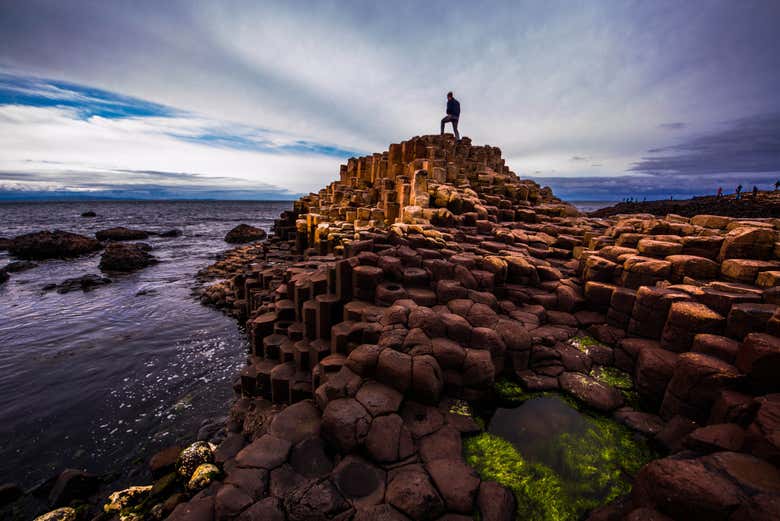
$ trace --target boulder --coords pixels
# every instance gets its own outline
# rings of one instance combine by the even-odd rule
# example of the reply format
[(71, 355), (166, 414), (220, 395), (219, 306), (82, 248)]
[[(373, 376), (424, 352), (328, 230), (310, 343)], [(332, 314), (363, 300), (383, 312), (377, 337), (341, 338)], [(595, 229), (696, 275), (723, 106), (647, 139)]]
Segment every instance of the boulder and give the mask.
[(482, 521), (511, 521), (515, 519), (515, 510), (516, 506), (515, 499), (511, 491), (499, 484), (493, 481), (482, 481), (479, 487), (477, 502)]
[(414, 445), (411, 434), (405, 426), (402, 418), (396, 414), (390, 414), (375, 418), (372, 422), (367, 436), (365, 440), (365, 448), (373, 460), (385, 463), (393, 462), (407, 458), (414, 452)]
[(741, 503), (741, 492), (733, 482), (721, 474), (710, 470), (700, 460), (680, 460), (665, 458), (653, 461), (643, 467), (637, 475), (632, 492), (632, 498), (635, 506), (653, 508), (675, 519), (684, 519), (694, 521), (727, 520), (729, 516)]
[(677, 414), (681, 414), (698, 422), (704, 422), (708, 418), (712, 404), (717, 398), (721, 391), (733, 389), (739, 385), (743, 379), (737, 368), (719, 359), (698, 353), (684, 353), (679, 356), (671, 379), (666, 389), (661, 409), (661, 416), (668, 419)]
[(459, 459), (439, 459), (426, 463), (426, 469), (443, 498), (448, 510), (465, 514), (472, 513), (480, 482), (480, 478), (474, 470)]
[(743, 428), (738, 425), (731, 423), (725, 423), (721, 424), (714, 424), (699, 428), (688, 434), (683, 443), (686, 447), (699, 452), (738, 451), (742, 447), (745, 437), (745, 432)]
[(671, 282), (680, 283), (687, 277), (698, 280), (710, 280), (718, 277), (720, 269), (717, 263), (707, 258), (693, 255), (671, 255), (664, 259), (671, 263)]
[(730, 281), (748, 284), (754, 284), (761, 272), (777, 270), (780, 266), (777, 262), (771, 261), (748, 259), (727, 259), (722, 262), (721, 267), (721, 274), (723, 278)]
[(288, 441), (269, 434), (265, 434), (241, 450), (237, 455), (235, 459), (236, 464), (240, 467), (259, 468), (267, 470), (274, 469), (285, 462), (292, 446), (292, 444)]
[(143, 268), (153, 264), (157, 262), (154, 256), (149, 253), (151, 247), (144, 243), (133, 243), (129, 244), (117, 243), (109, 243), (101, 257), (99, 267), (102, 271), (111, 272), (128, 272)]
[(433, 404), (438, 404), (444, 384), (443, 374), (440, 366), (435, 358), (430, 355), (425, 354), (414, 356), (412, 362), (412, 382), (411, 386), (412, 392), (416, 399), (424, 403)]
[(403, 398), (402, 394), (393, 388), (377, 382), (370, 381), (363, 384), (357, 393), (355, 397), (372, 416), (379, 416), (397, 412)]
[(647, 346), (638, 351), (634, 378), (636, 388), (642, 401), (652, 408), (660, 407), (668, 384), (672, 377), (678, 356), (677, 354), (664, 349)]
[(38, 260), (54, 258), (70, 258), (92, 253), (102, 248), (100, 242), (95, 239), (72, 233), (56, 230), (30, 233), (18, 236), (12, 239), (8, 248), (11, 255), (20, 258), (34, 260)]
[(264, 230), (245, 224), (240, 224), (229, 231), (226, 235), (224, 241), (230, 243), (244, 243), (257, 241), (265, 239), (267, 234)]
[(713, 334), (702, 333), (695, 336), (692, 344), (691, 351), (700, 353), (715, 357), (728, 363), (733, 364), (739, 349), (739, 342), (727, 337)]
[(444, 502), (430, 480), (426, 472), (413, 467), (409, 469), (401, 469), (394, 474), (388, 485), (386, 493), (386, 499), (388, 503), (415, 521), (429, 521), (438, 518), (445, 510)]
[(721, 260), (730, 259), (766, 259), (771, 256), (774, 246), (775, 239), (773, 231), (769, 229), (761, 227), (742, 226), (733, 229), (727, 233), (720, 250), (719, 257)]
[(619, 390), (606, 385), (591, 377), (580, 373), (570, 372), (564, 372), (558, 378), (561, 388), (574, 396), (590, 407), (603, 412), (608, 412), (620, 407), (623, 403), (623, 397)]
[(273, 417), (268, 430), (268, 433), (278, 438), (289, 441), (293, 445), (310, 438), (318, 437), (320, 430), (320, 426), (321, 420), (319, 411), (312, 401), (308, 400), (304, 400), (287, 407)]
[(672, 303), (661, 337), (661, 347), (676, 352), (683, 352), (689, 350), (696, 335), (700, 333), (706, 333), (717, 334), (722, 333), (726, 322), (725, 318), (703, 304), (692, 302), (681, 301)]
[(323, 413), (321, 430), (323, 437), (342, 452), (347, 453), (363, 442), (368, 434), (371, 422), (371, 415), (357, 400), (350, 398), (341, 398), (329, 402)]
[(100, 476), (76, 469), (66, 469), (59, 474), (48, 496), (49, 504), (52, 508), (67, 505), (74, 500), (84, 500), (98, 489), (100, 482)]
[(342, 515), (342, 519), (348, 519), (347, 514), (351, 517), (352, 508), (350, 504), (331, 481), (327, 479), (312, 481), (294, 489), (289, 494), (285, 496), (283, 501), (288, 521), (329, 521)]
[(95, 233), (97, 240), (102, 241), (106, 241), (108, 240), (117, 241), (143, 240), (149, 238), (149, 232), (141, 230), (136, 230), (123, 227), (115, 227), (109, 229), (101, 230)]
[(377, 380), (385, 384), (393, 387), (402, 393), (407, 391), (411, 387), (412, 373), (412, 357), (409, 355), (388, 347), (380, 353), (378, 358), (376, 370), (376, 376)]

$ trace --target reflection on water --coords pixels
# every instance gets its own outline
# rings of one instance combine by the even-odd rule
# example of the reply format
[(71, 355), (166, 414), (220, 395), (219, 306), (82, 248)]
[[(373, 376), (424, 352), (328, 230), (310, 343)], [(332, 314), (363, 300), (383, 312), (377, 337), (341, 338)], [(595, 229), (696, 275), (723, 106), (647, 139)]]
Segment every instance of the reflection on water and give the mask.
[[(35, 230), (57, 228), (89, 235), (102, 228), (124, 226), (160, 231), (176, 228), (183, 230), (182, 237), (147, 239), (160, 263), (132, 274), (112, 276), (112, 283), (85, 293), (79, 291), (63, 294), (41, 291), (42, 286), (91, 273), (98, 274), (99, 254), (68, 261), (45, 261), (30, 270), (14, 274), (0, 289), (0, 482), (12, 481), (28, 486), (65, 467), (85, 468), (94, 472), (126, 472), (133, 462), (148, 457), (153, 450), (193, 436), (203, 419), (223, 416), (232, 393), (230, 383), (242, 361), (246, 341), (233, 320), (201, 305), (192, 293), (195, 272), (212, 262), (217, 253), (229, 247), (222, 239), (228, 230), (242, 221), (269, 230), (273, 220), (290, 203), (184, 202), (94, 202), (66, 203), (0, 204), (0, 237), (9, 237)], [(99, 215), (96, 219), (80, 218), (81, 212), (92, 209)], [(6, 252), (0, 252), (0, 267), (10, 262)]]

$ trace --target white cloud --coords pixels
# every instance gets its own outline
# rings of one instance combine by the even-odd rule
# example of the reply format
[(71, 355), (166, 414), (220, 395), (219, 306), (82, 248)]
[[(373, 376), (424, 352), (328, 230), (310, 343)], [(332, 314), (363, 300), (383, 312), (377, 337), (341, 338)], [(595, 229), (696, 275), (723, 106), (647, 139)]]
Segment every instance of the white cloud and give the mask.
[[(257, 185), (274, 185), (295, 192), (307, 191), (310, 187), (325, 184), (338, 172), (339, 160), (331, 157), (224, 148), (178, 139), (174, 135), (195, 137), (214, 128), (212, 121), (193, 118), (134, 118), (110, 119), (94, 116), (81, 120), (76, 109), (57, 107), (41, 107), (6, 105), (0, 107), (0, 171), (17, 172), (63, 172), (63, 184), (67, 184), (67, 172), (139, 170), (194, 173), (207, 178), (230, 178)], [(275, 143), (279, 145), (289, 142), (289, 138), (276, 138)], [(130, 182), (117, 173), (116, 183)]]

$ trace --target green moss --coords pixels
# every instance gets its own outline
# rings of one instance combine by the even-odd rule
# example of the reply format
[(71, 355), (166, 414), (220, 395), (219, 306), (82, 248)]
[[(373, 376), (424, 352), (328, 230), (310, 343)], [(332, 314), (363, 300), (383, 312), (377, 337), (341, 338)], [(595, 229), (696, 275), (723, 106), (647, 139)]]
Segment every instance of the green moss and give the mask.
[(590, 370), (590, 375), (600, 382), (615, 388), (619, 390), (623, 396), (626, 404), (634, 408), (639, 408), (639, 403), (638, 394), (634, 389), (634, 383), (632, 377), (627, 373), (616, 368), (600, 366)]
[(586, 335), (577, 336), (570, 338), (567, 342), (574, 347), (586, 353), (588, 348), (596, 345), (600, 345), (601, 343), (593, 337)]
[(612, 367), (598, 366), (590, 371), (590, 376), (607, 385), (620, 389), (633, 389), (633, 380), (629, 374), (616, 368)]
[(517, 502), (517, 511), (519, 518), (531, 521), (536, 520), (554, 521), (572, 519), (575, 513), (564, 497), (562, 482), (556, 473), (545, 465), (528, 462), (512, 444), (497, 436), (487, 433), (482, 434), (464, 440), (465, 457), (468, 464), (475, 468), (483, 479), (496, 481), (512, 490)]
[(518, 403), (523, 402), (534, 397), (532, 393), (525, 391), (520, 384), (505, 378), (503, 378), (496, 381), (494, 385), (494, 389), (499, 399), (508, 402), (514, 402)]
[(580, 410), (581, 405), (574, 397), (556, 392), (542, 391), (531, 392), (524, 390), (520, 384), (504, 377), (496, 381), (494, 385), (495, 392), (500, 401), (510, 404), (516, 405), (529, 400), (542, 397), (550, 397), (558, 399), (566, 403), (575, 410)]
[[(510, 442), (490, 433), (484, 433), (464, 441), (465, 460), (475, 468), (483, 479), (496, 481), (512, 490), (518, 502), (517, 518), (532, 521), (565, 521), (583, 518), (587, 512), (629, 492), (632, 476), (646, 463), (655, 457), (645, 440), (624, 426), (604, 416), (584, 413), (585, 429), (574, 432), (551, 433), (549, 445), (534, 455), (535, 461), (530, 461)], [(541, 396), (563, 398), (555, 393), (531, 393), (531, 397)]]

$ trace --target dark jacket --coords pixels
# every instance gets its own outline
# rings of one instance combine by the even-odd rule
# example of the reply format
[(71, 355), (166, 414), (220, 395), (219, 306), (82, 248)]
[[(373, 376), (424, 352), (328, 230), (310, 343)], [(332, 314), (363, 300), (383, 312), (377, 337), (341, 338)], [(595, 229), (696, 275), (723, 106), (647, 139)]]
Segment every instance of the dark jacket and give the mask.
[(454, 98), (448, 100), (446, 111), (447, 115), (451, 116), (455, 118), (458, 118), (460, 114), (460, 105), (458, 101)]

